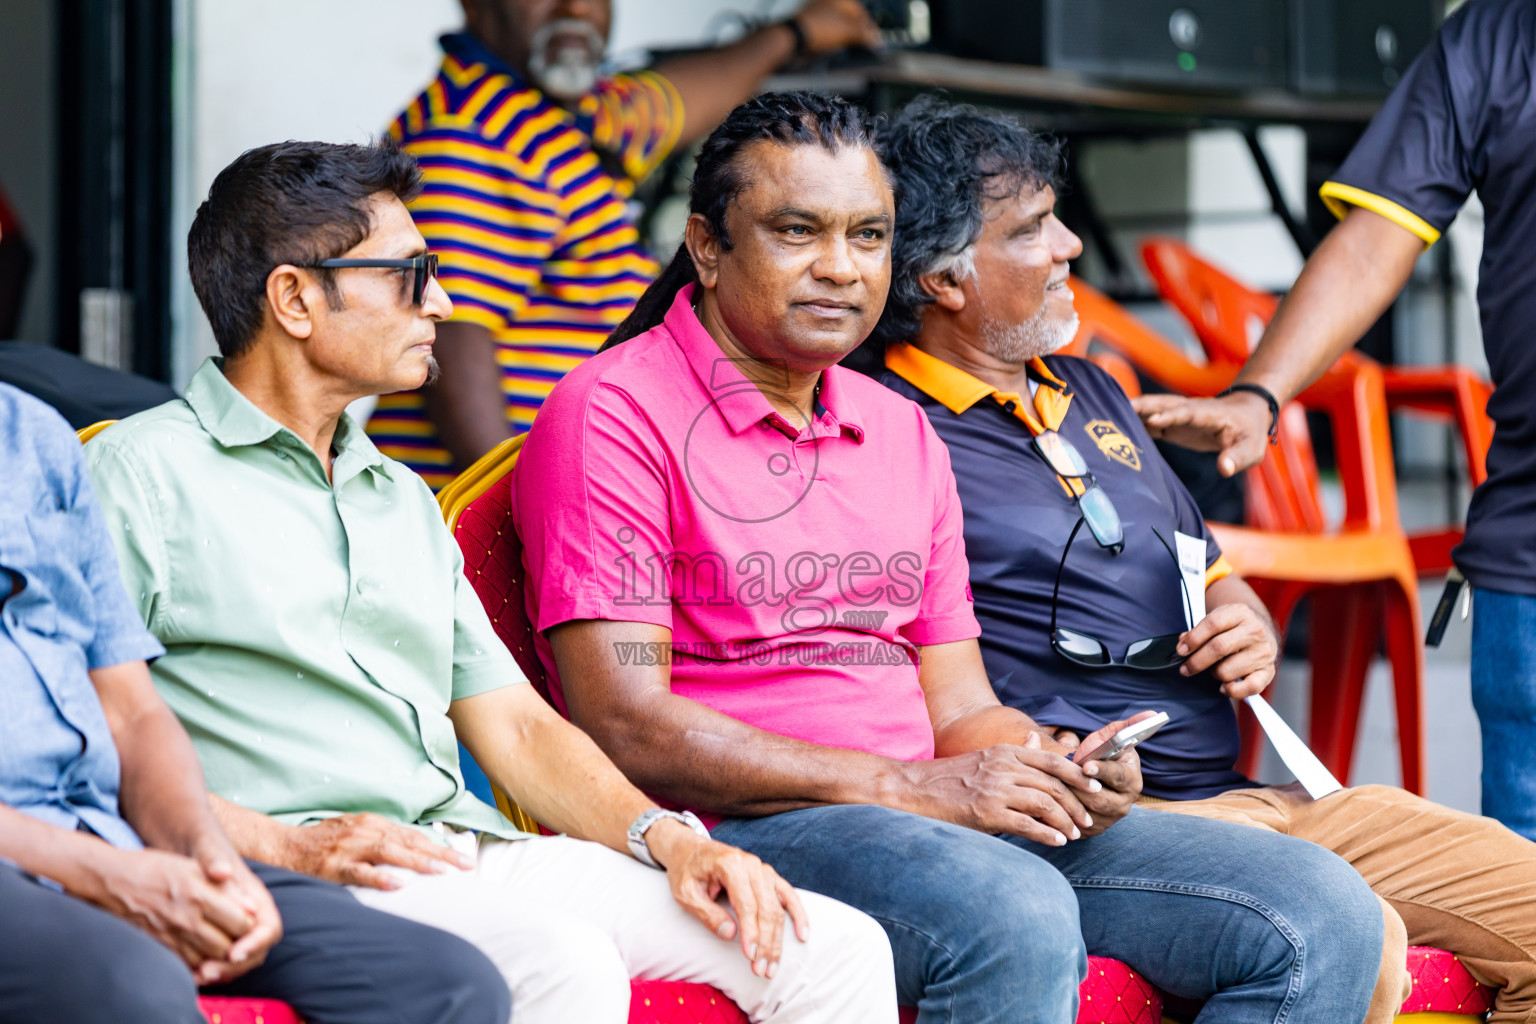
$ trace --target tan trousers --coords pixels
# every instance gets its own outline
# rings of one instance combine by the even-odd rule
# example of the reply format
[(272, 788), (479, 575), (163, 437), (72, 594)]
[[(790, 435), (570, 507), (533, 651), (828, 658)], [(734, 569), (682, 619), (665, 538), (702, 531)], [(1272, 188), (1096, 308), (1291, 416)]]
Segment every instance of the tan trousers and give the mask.
[(1536, 845), (1491, 819), (1448, 809), (1394, 787), (1356, 786), (1314, 802), (1298, 785), (1233, 791), (1212, 798), (1192, 801), (1143, 801), (1155, 809), (1250, 825), (1305, 839), (1333, 851), (1355, 867), (1385, 903), (1386, 935), (1382, 974), (1365, 1024), (1389, 1023), (1406, 995), (1409, 983), (1404, 966), (1406, 945), (1434, 946), (1455, 952), (1477, 978), (1500, 988), (1489, 1022), (1532, 1024), (1536, 1021)]
[(475, 869), (430, 876), (391, 868), (404, 885), (395, 891), (351, 887), (364, 904), (452, 932), (478, 946), (501, 970), (513, 993), (513, 1024), (623, 1024), (629, 1013), (630, 977), (703, 982), (723, 990), (757, 1024), (889, 1024), (897, 1019), (894, 969), (888, 940), (880, 924), (858, 911), (815, 893), (799, 892), (811, 923), (809, 942), (801, 943), (787, 928), (779, 971), (771, 981), (754, 976), (738, 944), (721, 940), (681, 909), (672, 896), (666, 875), (597, 844), (564, 837), (537, 837), (515, 841), (448, 831), (448, 843), (476, 860)]

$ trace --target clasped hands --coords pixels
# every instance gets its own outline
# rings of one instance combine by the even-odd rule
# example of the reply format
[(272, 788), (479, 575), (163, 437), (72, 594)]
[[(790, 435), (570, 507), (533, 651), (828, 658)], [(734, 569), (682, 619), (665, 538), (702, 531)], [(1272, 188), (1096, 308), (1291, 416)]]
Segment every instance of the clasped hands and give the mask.
[[(977, 751), (904, 766), (919, 802), (917, 812), (989, 833), (1016, 835), (1049, 846), (1063, 846), (1069, 841), (1098, 834), (1126, 815), (1142, 789), (1140, 762), (1133, 748), (1116, 760), (1079, 762), (1072, 757), (1078, 743), (1064, 744), (1056, 736), (1034, 732), (1021, 744), (999, 744)], [(1081, 742), (1086, 749), (1093, 749), (1126, 727), (1155, 713), (1148, 710), (1130, 718), (1108, 723)]]
[(226, 983), (261, 964), (282, 933), (280, 918), (269, 892), (220, 836), (199, 842), (189, 856), (154, 849), (132, 850), (102, 850), (92, 888), (81, 895), (148, 933), (178, 955), (193, 973), (199, 986)]

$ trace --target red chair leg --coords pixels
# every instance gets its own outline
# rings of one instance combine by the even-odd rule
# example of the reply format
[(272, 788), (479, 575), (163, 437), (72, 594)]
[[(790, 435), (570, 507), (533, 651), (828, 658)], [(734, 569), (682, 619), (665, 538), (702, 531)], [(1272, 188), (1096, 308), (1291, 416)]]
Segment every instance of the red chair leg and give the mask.
[(1403, 788), (1418, 795), (1424, 795), (1424, 739), (1423, 694), (1424, 662), (1420, 608), (1416, 580), (1408, 579), (1385, 582), (1380, 585), (1388, 660), (1392, 667), (1401, 768), (1401, 783)]
[(1368, 669), (1378, 647), (1380, 635), (1379, 598), (1373, 585), (1323, 588), (1312, 593), (1311, 644), (1312, 683), (1309, 744), (1318, 757), (1341, 782), (1348, 783)]

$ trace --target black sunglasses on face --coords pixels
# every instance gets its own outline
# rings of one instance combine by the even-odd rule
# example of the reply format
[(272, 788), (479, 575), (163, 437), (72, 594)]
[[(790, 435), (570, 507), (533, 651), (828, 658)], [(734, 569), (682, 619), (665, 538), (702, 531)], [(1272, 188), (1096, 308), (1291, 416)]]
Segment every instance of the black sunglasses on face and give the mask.
[[(1051, 647), (1062, 657), (1076, 664), (1091, 668), (1116, 666), (1145, 671), (1161, 671), (1177, 666), (1188, 657), (1177, 652), (1177, 644), (1182, 632), (1161, 635), (1136, 641), (1128, 645), (1122, 658), (1116, 661), (1104, 642), (1090, 635), (1057, 626), (1059, 590), (1065, 563), (1072, 544), (1087, 517), (1082, 517), (1074, 526), (1059, 562), (1051, 606)], [(1162, 534), (1154, 526), (1152, 530), (1173, 561), (1187, 620), (1191, 617), (1190, 598), (1177, 557)]]
[(309, 268), (341, 269), (352, 268), (413, 269), (414, 273), (412, 300), (413, 307), (422, 304), (428, 279), (437, 279), (438, 271), (438, 256), (435, 252), (416, 257), (391, 259), (347, 258), (334, 258), (311, 263), (293, 265)]
[(1073, 495), (1081, 513), (1099, 545), (1117, 555), (1123, 549), (1124, 543), (1123, 525), (1116, 509), (1107, 494), (1090, 473), (1083, 457), (1067, 439), (1055, 430), (1045, 430), (1033, 438), (1033, 446), (1056, 474), (1066, 479), (1077, 479), (1084, 483), (1084, 494)]

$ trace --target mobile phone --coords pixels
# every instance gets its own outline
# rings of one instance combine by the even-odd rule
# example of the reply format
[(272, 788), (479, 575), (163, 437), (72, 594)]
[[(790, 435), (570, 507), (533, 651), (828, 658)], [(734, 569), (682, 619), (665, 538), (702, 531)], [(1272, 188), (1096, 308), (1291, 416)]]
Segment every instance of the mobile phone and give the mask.
[(1123, 753), (1153, 735), (1170, 720), (1167, 713), (1159, 712), (1151, 717), (1126, 727), (1115, 734), (1098, 747), (1085, 755), (1074, 754), (1074, 760), (1080, 764), (1093, 760), (1113, 761), (1118, 759)]

